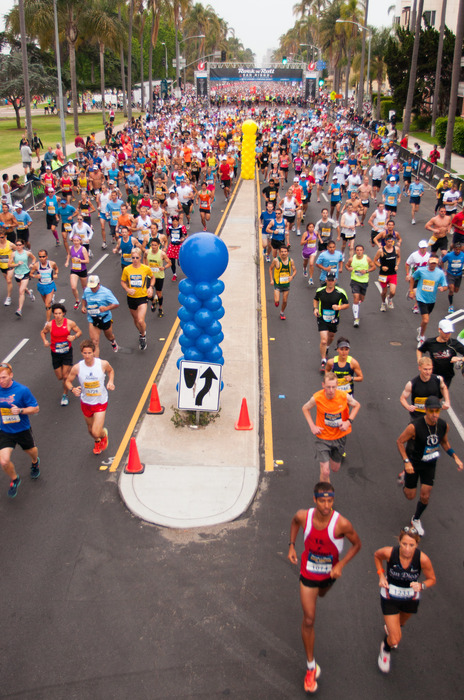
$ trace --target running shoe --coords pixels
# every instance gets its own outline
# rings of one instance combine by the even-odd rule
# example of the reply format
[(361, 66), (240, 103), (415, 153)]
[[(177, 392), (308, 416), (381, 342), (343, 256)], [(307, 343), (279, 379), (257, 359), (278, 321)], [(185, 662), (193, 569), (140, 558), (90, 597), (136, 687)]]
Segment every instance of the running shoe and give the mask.
[(325, 358), (321, 360), (321, 364), (320, 369), (322, 373), (323, 371), (324, 373), (327, 362), (327, 359)]
[(421, 537), (425, 535), (425, 531), (424, 530), (420, 519), (414, 519), (414, 516), (411, 520), (412, 527), (413, 526), (417, 531), (417, 532)]
[(417, 314), (419, 313), (419, 309), (417, 305), (418, 304), (414, 305), (413, 310), (412, 308), (412, 313)]
[(146, 336), (140, 336), (139, 339), (139, 345), (141, 350), (146, 350), (147, 346)]
[(353, 326), (356, 328), (358, 328), (360, 323), (359, 318), (355, 318), (353, 322)]
[(100, 452), (103, 452), (108, 446), (108, 432), (107, 428), (103, 428), (104, 435), (100, 441)]
[(277, 307), (278, 307), (280, 302), (279, 301), (275, 301), (274, 303), (276, 308)]
[(295, 225), (293, 225), (291, 230), (293, 231), (291, 232), (295, 232), (296, 228), (295, 230)]
[(75, 309), (73, 310), (77, 310), (79, 307), (81, 303), (79, 299), (78, 301), (76, 301), (73, 308)]
[(11, 297), (7, 297), (5, 300), (4, 305), (7, 306), (11, 305), (12, 302)]
[(284, 313), (282, 311), (280, 314), (280, 320), (286, 320), (286, 317)]
[(107, 249), (108, 246), (107, 246), (106, 242), (103, 242), (101, 247), (103, 250)]
[(397, 484), (400, 486), (404, 486), (405, 480), (405, 472), (404, 470), (400, 472), (397, 477)]
[(173, 274), (172, 279), (171, 281), (173, 282), (177, 281), (177, 274)]
[(416, 223), (415, 219), (412, 219), (411, 221), (411, 225), (412, 223), (413, 225)]
[(89, 254), (89, 258), (93, 258), (94, 256), (94, 255), (91, 249), (89, 247), (88, 256)]
[(307, 269), (304, 269), (303, 271), (303, 275), (304, 277), (308, 277), (308, 273)]
[(382, 312), (386, 312), (386, 305), (385, 303), (381, 303), (380, 310)]
[(115, 341), (111, 341), (112, 348), (114, 352), (118, 352), (119, 348), (119, 347), (116, 341), (114, 340)]
[(389, 295), (387, 298), (387, 304), (389, 309), (394, 309), (394, 304), (393, 300)]
[(39, 466), (40, 462), (40, 458), (38, 458), (36, 463), (31, 464), (30, 473), (31, 480), (32, 479), (37, 479), (40, 475), (40, 470)]
[(164, 316), (164, 313), (162, 308), (159, 308), (158, 313), (158, 317), (161, 318)]
[(22, 316), (22, 311), (19, 309), (18, 308), (15, 312), (15, 315), (19, 317), (20, 319)]
[(67, 394), (63, 394), (61, 398), (60, 406), (67, 406), (69, 403), (69, 399)]
[(299, 228), (297, 231), (297, 236), (301, 236), (301, 231)]
[(380, 648), (380, 652), (378, 658), (378, 665), (380, 670), (384, 673), (389, 673), (391, 664), (390, 657), (391, 657), (390, 652), (385, 651), (384, 641), (382, 641)]
[(55, 244), (57, 247), (60, 246), (60, 241), (58, 240), (57, 239)]
[(313, 279), (314, 278), (310, 277), (308, 283), (309, 286), (313, 286), (314, 284)]
[(266, 255), (266, 262), (271, 262), (271, 257), (268, 255)]
[(35, 296), (31, 290), (28, 290), (28, 294), (31, 302), (34, 302), (35, 300)]
[(451, 304), (448, 308), (448, 313), (453, 313), (454, 311), (454, 306), (452, 305)]
[(13, 498), (16, 496), (18, 488), (21, 482), (21, 480), (19, 476), (16, 479), (11, 481), (9, 486), (8, 493), (7, 491), (9, 498)]
[(320, 676), (321, 670), (317, 662), (315, 668), (311, 670), (307, 670), (304, 681), (304, 688), (306, 692), (314, 693), (318, 687), (317, 680)]
[(99, 455), (101, 452), (101, 440), (97, 440), (99, 441), (95, 441), (93, 451), (94, 454)]

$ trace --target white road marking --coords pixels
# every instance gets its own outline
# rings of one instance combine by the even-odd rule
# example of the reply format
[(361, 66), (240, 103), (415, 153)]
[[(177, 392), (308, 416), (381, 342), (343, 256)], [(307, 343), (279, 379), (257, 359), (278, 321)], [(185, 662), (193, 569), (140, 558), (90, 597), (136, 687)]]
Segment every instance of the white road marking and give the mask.
[(24, 338), (21, 342), (17, 344), (13, 350), (5, 357), (3, 361), (4, 363), (8, 363), (22, 348), (29, 340), (29, 338)]
[(449, 320), (453, 323), (457, 323), (464, 320), (464, 309), (459, 309), (451, 313), (446, 315), (445, 318)]
[(322, 196), (327, 203), (328, 203), (329, 200), (328, 199), (324, 192), (320, 193), (322, 194)]
[(464, 443), (464, 427), (457, 416), (453, 409), (450, 407), (447, 412), (451, 419), (456, 429), (460, 436)]
[(98, 260), (88, 272), (91, 274), (96, 270), (103, 261), (108, 257), (108, 253), (106, 253)]
[(377, 288), (380, 294), (382, 293), (382, 289), (380, 283), (377, 281), (375, 281), (375, 285)]

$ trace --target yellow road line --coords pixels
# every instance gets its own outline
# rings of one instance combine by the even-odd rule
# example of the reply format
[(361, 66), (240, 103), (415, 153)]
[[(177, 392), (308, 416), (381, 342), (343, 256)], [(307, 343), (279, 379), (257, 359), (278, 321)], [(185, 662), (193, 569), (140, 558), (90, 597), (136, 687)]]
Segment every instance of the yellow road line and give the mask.
[[(180, 321), (176, 318), (152, 372), (150, 376), (135, 410), (119, 446), (113, 461), (108, 471), (115, 472), (118, 468), (126, 450), (142, 411), (150, 393), (153, 384), (158, 374), (177, 331)], [(238, 180), (215, 232), (215, 235), (219, 235), (224, 220), (235, 197), (241, 179), (241, 175)], [(103, 464), (100, 468), (103, 470), (107, 468)]]
[(263, 418), (265, 471), (274, 471), (272, 417), (270, 387), (269, 348), (268, 339), (268, 323), (265, 286), (266, 280), (264, 262), (264, 257), (261, 250), (261, 237), (260, 222), (261, 208), (259, 178), (259, 172), (256, 168), (256, 179), (259, 241), (260, 275), (261, 322), (262, 348), (263, 395)]

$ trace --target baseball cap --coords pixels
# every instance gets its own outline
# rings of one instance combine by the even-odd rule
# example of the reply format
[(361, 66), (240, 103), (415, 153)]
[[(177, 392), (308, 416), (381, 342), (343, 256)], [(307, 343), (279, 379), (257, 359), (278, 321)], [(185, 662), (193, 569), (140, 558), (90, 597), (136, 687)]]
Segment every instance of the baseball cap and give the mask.
[(427, 248), (428, 246), (428, 242), (424, 239), (423, 239), (419, 241), (418, 248)]
[(438, 326), (439, 330), (443, 331), (445, 333), (452, 333), (454, 330), (454, 326), (452, 322), (447, 319), (443, 319), (439, 322)]
[(51, 170), (51, 166), (46, 166), (46, 170), (50, 170), (49, 169)]
[(430, 396), (426, 399), (425, 404), (425, 408), (428, 409), (426, 408), (432, 409), (441, 408), (441, 403), (440, 399), (436, 396)]
[(348, 340), (341, 340), (337, 342), (337, 349), (340, 348), (350, 348), (350, 344)]
[(304, 173), (303, 172), (300, 176), (300, 179), (305, 178), (307, 178), (307, 175)]
[(329, 280), (336, 280), (336, 273), (332, 271), (328, 271), (330, 272), (327, 272), (326, 279)]
[(54, 191), (55, 190), (51, 187), (49, 187), (48, 190), (49, 193), (53, 193)]
[(23, 207), (21, 203), (20, 202), (16, 202), (14, 205), (14, 208), (18, 208), (22, 209)]
[(87, 283), (89, 288), (92, 289), (96, 288), (100, 283), (100, 280), (98, 275), (90, 275), (88, 279), (88, 283)]
[(338, 176), (337, 175), (333, 175), (333, 179), (332, 177), (333, 180), (337, 179), (338, 181)]
[(294, 177), (294, 180), (292, 181), (297, 182), (299, 181), (299, 178), (298, 177)]
[(60, 202), (60, 204), (66, 204), (67, 202), (67, 200), (65, 199), (61, 199)]
[(396, 182), (396, 178), (393, 176), (389, 178), (390, 182)]

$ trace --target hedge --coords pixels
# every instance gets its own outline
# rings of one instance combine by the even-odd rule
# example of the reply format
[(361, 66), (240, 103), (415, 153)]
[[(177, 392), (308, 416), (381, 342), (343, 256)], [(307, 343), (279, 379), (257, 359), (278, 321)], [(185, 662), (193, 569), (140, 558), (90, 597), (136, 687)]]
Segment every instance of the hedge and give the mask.
[[(464, 119), (460, 118), (456, 118), (454, 128), (452, 149), (457, 155), (464, 156)], [(446, 144), (446, 139), (448, 119), (447, 117), (441, 117), (436, 119), (436, 134), (439, 145), (443, 148)]]

